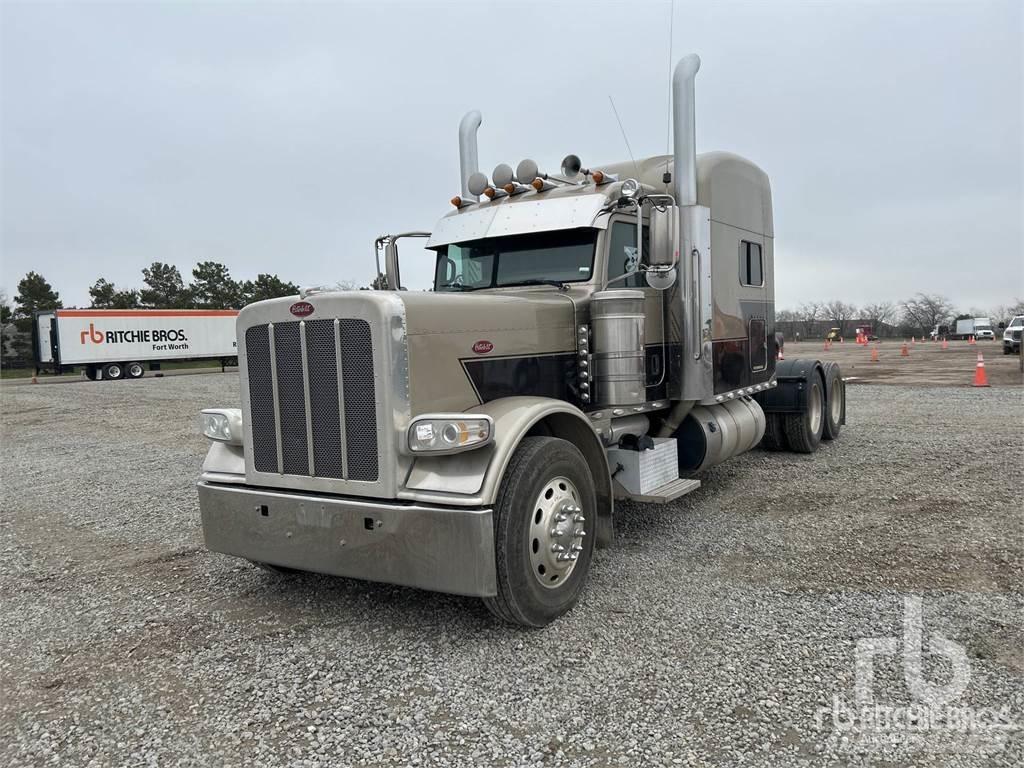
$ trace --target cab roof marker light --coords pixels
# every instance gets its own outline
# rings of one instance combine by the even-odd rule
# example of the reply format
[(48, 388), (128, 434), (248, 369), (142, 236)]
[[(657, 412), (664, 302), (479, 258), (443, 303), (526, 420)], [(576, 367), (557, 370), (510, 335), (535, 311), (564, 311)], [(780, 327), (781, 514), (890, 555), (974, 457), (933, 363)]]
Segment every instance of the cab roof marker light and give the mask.
[(502, 187), (506, 193), (511, 196), (524, 193), (530, 189), (530, 186), (525, 185), (515, 182), (510, 182)]
[(620, 179), (617, 174), (608, 174), (600, 170), (596, 170), (591, 173), (591, 178), (598, 187), (608, 183), (616, 182)]

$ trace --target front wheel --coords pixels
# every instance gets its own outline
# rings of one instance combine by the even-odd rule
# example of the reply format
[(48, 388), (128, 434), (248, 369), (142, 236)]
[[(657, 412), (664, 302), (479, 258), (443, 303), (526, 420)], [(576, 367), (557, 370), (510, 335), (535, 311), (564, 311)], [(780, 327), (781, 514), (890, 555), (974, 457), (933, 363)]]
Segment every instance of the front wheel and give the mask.
[(597, 508), (593, 478), (584, 457), (572, 443), (554, 437), (528, 437), (523, 440), (514, 453), (505, 474), (494, 511), (495, 557), (498, 595), (483, 600), (491, 612), (505, 621), (526, 626), (543, 627), (570, 610), (578, 600), (588, 575), (593, 553)]

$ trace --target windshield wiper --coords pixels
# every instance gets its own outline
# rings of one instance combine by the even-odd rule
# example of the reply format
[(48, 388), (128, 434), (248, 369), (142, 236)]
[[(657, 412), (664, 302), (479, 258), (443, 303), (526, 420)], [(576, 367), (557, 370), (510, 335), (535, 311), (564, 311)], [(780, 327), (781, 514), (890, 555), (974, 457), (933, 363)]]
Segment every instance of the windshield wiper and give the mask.
[(557, 287), (561, 290), (564, 291), (568, 289), (567, 284), (561, 281), (550, 279), (529, 279), (510, 283), (504, 283), (497, 287), (521, 286), (536, 285), (551, 285)]
[(474, 291), (487, 287), (488, 286), (470, 286), (460, 283), (447, 283), (439, 286), (440, 290)]

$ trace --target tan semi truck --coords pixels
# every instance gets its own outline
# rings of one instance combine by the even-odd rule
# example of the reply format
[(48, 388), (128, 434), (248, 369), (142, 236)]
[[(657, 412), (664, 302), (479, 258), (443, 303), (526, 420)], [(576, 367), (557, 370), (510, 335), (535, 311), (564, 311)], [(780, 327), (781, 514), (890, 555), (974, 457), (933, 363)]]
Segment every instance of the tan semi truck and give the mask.
[(802, 359), (775, 363), (772, 197), (767, 174), (743, 157), (718, 151), (696, 156), (693, 88), (701, 60), (693, 54), (679, 61), (673, 76), (674, 154), (586, 169), (570, 154), (557, 174), (546, 174), (531, 160), (496, 167), (489, 178), (477, 170), (478, 111), (465, 115), (459, 129), (462, 191), (431, 233), (416, 233), (436, 255), (433, 291), (401, 291), (397, 235), (380, 237), (389, 291), (316, 291), (249, 305), (237, 319), (242, 408), (208, 409), (200, 417), (211, 444), (198, 487), (207, 547), (271, 568), (307, 570), (481, 597), (497, 617), (523, 625), (544, 626), (574, 606), (584, 586), (596, 548), (611, 544), (616, 500), (668, 503), (700, 486), (699, 473), (757, 445), (811, 453), (845, 423), (845, 394), (837, 365)]

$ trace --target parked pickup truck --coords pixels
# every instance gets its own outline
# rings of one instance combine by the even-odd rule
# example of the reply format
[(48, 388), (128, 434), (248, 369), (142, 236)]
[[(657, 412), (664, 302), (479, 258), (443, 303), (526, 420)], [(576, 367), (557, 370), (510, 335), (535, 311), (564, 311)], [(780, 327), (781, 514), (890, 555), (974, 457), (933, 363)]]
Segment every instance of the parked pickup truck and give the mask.
[(1020, 353), (1022, 330), (1024, 330), (1024, 315), (1016, 315), (1003, 331), (1003, 355)]

